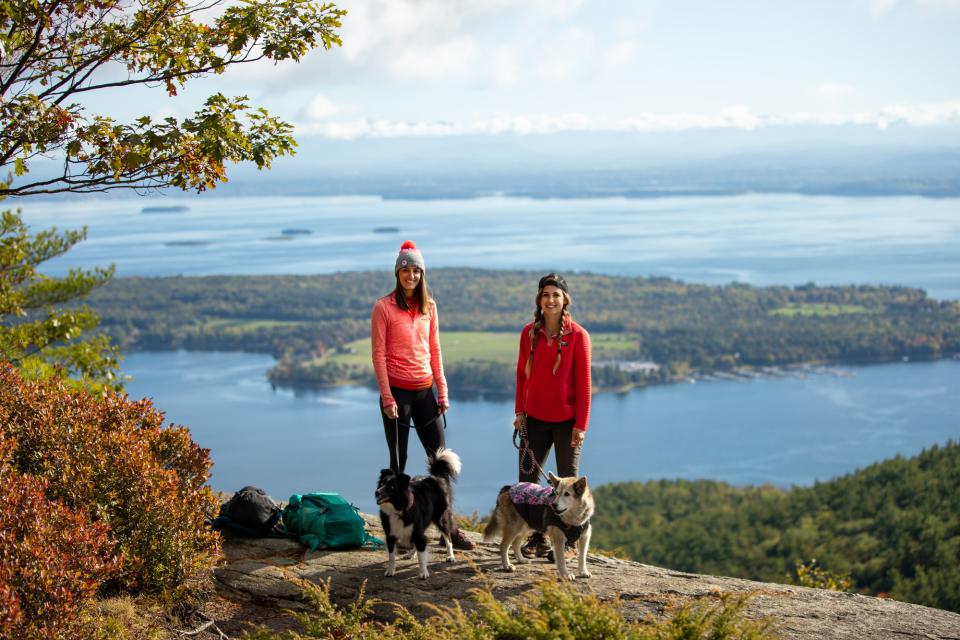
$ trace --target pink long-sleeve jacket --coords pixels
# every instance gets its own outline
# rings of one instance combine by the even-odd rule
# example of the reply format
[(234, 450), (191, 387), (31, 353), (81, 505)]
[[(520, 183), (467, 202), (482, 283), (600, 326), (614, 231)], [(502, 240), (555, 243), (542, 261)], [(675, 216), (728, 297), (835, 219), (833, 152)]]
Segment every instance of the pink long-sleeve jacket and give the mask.
[(371, 321), (372, 361), (384, 408), (396, 404), (390, 389), (391, 385), (410, 389), (425, 388), (432, 381), (436, 384), (439, 404), (447, 404), (447, 386), (444, 374), (439, 338), (439, 322), (436, 304), (430, 300), (428, 314), (413, 313), (399, 308), (392, 293), (379, 299), (374, 306)]

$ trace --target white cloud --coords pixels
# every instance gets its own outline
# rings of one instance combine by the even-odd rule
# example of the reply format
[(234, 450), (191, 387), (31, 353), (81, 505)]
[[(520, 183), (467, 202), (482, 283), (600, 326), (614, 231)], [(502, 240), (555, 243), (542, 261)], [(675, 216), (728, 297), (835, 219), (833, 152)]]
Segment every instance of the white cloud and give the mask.
[(311, 122), (324, 120), (342, 111), (339, 107), (322, 94), (317, 94), (304, 108), (301, 115), (306, 121)]
[(480, 49), (471, 37), (459, 37), (454, 39), (431, 46), (423, 47), (411, 47), (403, 51), (390, 62), (389, 67), (395, 76), (426, 79), (437, 79), (450, 74), (465, 72), (475, 63), (480, 53)]
[(498, 85), (502, 87), (512, 87), (518, 84), (520, 77), (520, 66), (517, 60), (517, 55), (515, 51), (512, 47), (497, 47), (489, 57), (487, 62), (493, 81)]
[(583, 0), (527, 0), (527, 5), (536, 7), (539, 11), (556, 18), (566, 19), (572, 17), (579, 9), (583, 4)]
[(851, 97), (857, 94), (857, 89), (852, 85), (841, 83), (824, 83), (815, 88), (815, 93), (821, 97), (833, 100), (844, 99)]
[(473, 39), (486, 30), (500, 25), (504, 16), (524, 5), (520, 0), (488, 0), (479, 3), (466, 0), (346, 0), (340, 4), (349, 11), (343, 23), (342, 35), (344, 44), (342, 50), (347, 59), (360, 66), (384, 67), (392, 71), (400, 70), (394, 62), (398, 59), (421, 60), (424, 53)]
[(301, 123), (296, 126), (298, 135), (348, 139), (364, 137), (391, 137), (516, 134), (544, 134), (572, 131), (664, 132), (703, 129), (733, 129), (748, 130), (769, 127), (810, 124), (833, 125), (871, 125), (884, 129), (896, 123), (918, 126), (960, 124), (960, 100), (942, 103), (890, 105), (876, 112), (842, 113), (816, 113), (802, 112), (784, 115), (757, 115), (747, 104), (732, 105), (712, 114), (683, 113), (641, 113), (631, 117), (615, 119), (591, 116), (577, 112), (518, 115), (498, 113), (489, 118), (466, 122), (449, 121), (415, 122), (374, 119), (320, 123)]
[(553, 39), (543, 46), (538, 56), (537, 72), (544, 79), (555, 82), (568, 81), (593, 71), (594, 40), (592, 32), (579, 28), (571, 28), (562, 31)]
[(894, 8), (894, 7), (900, 0), (866, 0), (868, 6), (871, 14), (877, 17), (884, 15)]
[(897, 122), (903, 122), (916, 126), (928, 126), (945, 124), (960, 121), (960, 101), (914, 105), (891, 105), (882, 109), (876, 117), (875, 123), (883, 128)]
[(601, 54), (601, 64), (605, 70), (609, 71), (625, 65), (631, 61), (639, 50), (639, 44), (637, 40), (633, 38), (622, 40), (607, 48)]
[[(354, 84), (359, 81), (386, 82), (435, 81), (444, 79), (466, 85), (493, 81), (502, 86), (512, 86), (518, 83), (526, 65), (533, 66), (530, 50), (547, 34), (563, 32), (567, 23), (581, 7), (583, 0), (394, 0), (343, 0), (337, 3), (348, 11), (342, 30), (343, 47), (330, 53), (318, 52), (307, 59), (308, 66), (319, 71), (328, 82)], [(569, 66), (560, 61), (551, 67), (552, 77), (564, 77)], [(507, 46), (514, 46), (510, 54), (497, 53), (498, 47)], [(568, 43), (560, 42), (560, 49)]]

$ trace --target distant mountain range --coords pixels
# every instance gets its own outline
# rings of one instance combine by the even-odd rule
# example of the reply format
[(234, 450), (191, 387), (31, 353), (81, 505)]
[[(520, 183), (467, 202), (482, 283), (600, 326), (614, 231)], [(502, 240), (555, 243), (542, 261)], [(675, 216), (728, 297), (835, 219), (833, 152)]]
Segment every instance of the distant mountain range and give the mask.
[(532, 197), (655, 197), (685, 195), (730, 195), (748, 192), (823, 194), (853, 196), (920, 195), (932, 197), (960, 197), (960, 128), (892, 126), (884, 130), (871, 126), (818, 126), (773, 127), (751, 131), (725, 129), (658, 133), (588, 132), (539, 135), (525, 135), (368, 138), (355, 140), (301, 139), (297, 156), (278, 160), (270, 173), (258, 173), (248, 167), (235, 167), (230, 182), (217, 190), (224, 195), (268, 192), (304, 195), (378, 195), (388, 198), (464, 198), (497, 194)]
[[(881, 129), (872, 125), (823, 126), (819, 125), (769, 127), (753, 130), (721, 129), (658, 133), (604, 132), (400, 137), (345, 140), (314, 137), (300, 138), (297, 156), (278, 159), (270, 171), (260, 172), (250, 165), (229, 168), (230, 182), (215, 189), (214, 195), (369, 195), (403, 199), (467, 198), (499, 194), (534, 198), (625, 197), (657, 197), (687, 195), (732, 195), (752, 192), (855, 196), (919, 195), (929, 197), (960, 197), (960, 126), (915, 127), (900, 124)], [(43, 176), (45, 167), (35, 162), (30, 177)]]

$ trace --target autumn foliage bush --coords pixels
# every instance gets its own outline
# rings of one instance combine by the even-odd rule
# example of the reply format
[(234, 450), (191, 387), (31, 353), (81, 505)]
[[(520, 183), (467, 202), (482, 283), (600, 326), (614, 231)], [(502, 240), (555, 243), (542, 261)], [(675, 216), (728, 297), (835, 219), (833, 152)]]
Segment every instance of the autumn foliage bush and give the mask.
[[(110, 554), (118, 560), (109, 572), (91, 572), (92, 579), (103, 579), (95, 587), (178, 596), (189, 578), (211, 565), (218, 552), (218, 535), (207, 527), (204, 518), (218, 507), (218, 502), (205, 483), (211, 466), (208, 450), (198, 447), (185, 427), (163, 427), (164, 417), (148, 400), (132, 401), (122, 394), (108, 392), (98, 396), (69, 388), (57, 380), (25, 382), (13, 367), (0, 362), (0, 440), (8, 441), (8, 453), (3, 459), (4, 476), (32, 478), (43, 484), (30, 485), (54, 505), (30, 517), (38, 530), (48, 527), (51, 534), (65, 536), (70, 513), (79, 519), (71, 526), (89, 536), (90, 543), (74, 552), (78, 557), (89, 552), (91, 561), (98, 555), (100, 535), (110, 537)], [(3, 482), (0, 487), (4, 508), (26, 498), (18, 495), (17, 483)], [(7, 556), (26, 553), (27, 549), (11, 544), (9, 536), (3, 536), (0, 550), (6, 567)], [(42, 551), (50, 555), (56, 552), (52, 545), (19, 558), (23, 562), (45, 562)], [(57, 602), (56, 592), (47, 593), (51, 603)], [(0, 601), (4, 599), (3, 582), (0, 578)], [(22, 599), (25, 593), (14, 588), (14, 593)]]
[[(114, 554), (114, 543), (105, 524), (91, 522), (85, 513), (48, 499), (45, 494), (46, 483), (4, 465), (0, 469), (0, 597), (0, 637), (26, 640), (68, 637), (75, 626), (80, 608), (117, 569), (117, 560)], [(0, 440), (0, 455), (12, 449), (12, 442)]]

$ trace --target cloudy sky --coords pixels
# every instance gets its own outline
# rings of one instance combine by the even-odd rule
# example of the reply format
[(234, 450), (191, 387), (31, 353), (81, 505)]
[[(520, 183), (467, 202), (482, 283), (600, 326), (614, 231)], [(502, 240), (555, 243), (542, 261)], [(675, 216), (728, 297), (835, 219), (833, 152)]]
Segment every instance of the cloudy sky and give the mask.
[(747, 129), (801, 123), (863, 123), (884, 127), (897, 121), (919, 126), (960, 123), (960, 0), (729, 0), (340, 0), (337, 4), (349, 11), (342, 30), (343, 48), (313, 52), (300, 64), (261, 64), (232, 69), (214, 81), (196, 82), (178, 98), (167, 100), (156, 91), (148, 102), (126, 100), (126, 108), (153, 104), (153, 114), (189, 115), (198, 99), (217, 89), (232, 95), (243, 93), (297, 126), (298, 135), (343, 138), (580, 130), (668, 131), (719, 127)]

